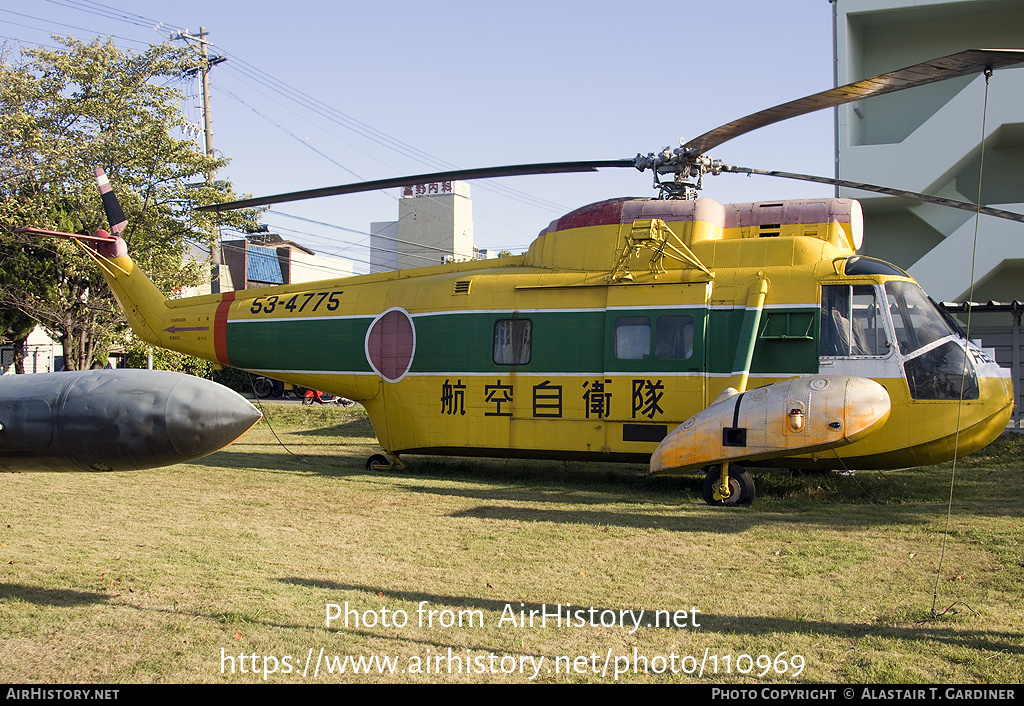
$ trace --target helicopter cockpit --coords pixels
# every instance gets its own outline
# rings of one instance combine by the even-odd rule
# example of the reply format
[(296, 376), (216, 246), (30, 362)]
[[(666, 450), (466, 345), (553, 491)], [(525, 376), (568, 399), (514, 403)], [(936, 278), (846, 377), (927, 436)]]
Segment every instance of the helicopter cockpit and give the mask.
[[(875, 362), (875, 368), (899, 365), (908, 383), (911, 397), (917, 400), (976, 400), (979, 396), (977, 373), (967, 350), (973, 348), (964, 335), (938, 308), (917, 283), (903, 279), (890, 279), (879, 284), (826, 284), (822, 286), (820, 355), (824, 365), (840, 363), (840, 359)], [(907, 278), (907, 274), (889, 263), (865, 257), (851, 257), (845, 262), (844, 273), (848, 276), (880, 275)]]

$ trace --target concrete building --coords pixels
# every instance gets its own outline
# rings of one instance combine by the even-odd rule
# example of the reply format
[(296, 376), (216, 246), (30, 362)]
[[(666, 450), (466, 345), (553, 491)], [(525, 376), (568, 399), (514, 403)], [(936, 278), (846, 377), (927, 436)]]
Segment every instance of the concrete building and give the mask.
[[(1024, 67), (998, 70), (990, 80), (986, 110), (986, 80), (980, 76), (955, 79), (838, 107), (836, 123), (837, 174), (840, 178), (885, 185), (972, 202), (979, 200), (984, 204), (1024, 214)], [(1021, 307), (1012, 303), (1024, 299), (1024, 226), (1014, 222), (911, 201), (841, 189), (840, 195), (860, 199), (865, 211), (865, 238), (862, 253), (893, 262), (908, 271), (936, 301), (999, 302), (972, 312), (971, 335), (996, 351), (997, 361), (1014, 369), (1020, 410), (1021, 368)], [(1019, 0), (834, 0), (837, 86), (970, 48), (1024, 48), (1024, 3)]]
[[(985, 79), (980, 77), (956, 79), (842, 106), (838, 109), (837, 160), (840, 178), (887, 185), (969, 201), (978, 199)], [(1024, 48), (1024, 3), (1016, 0), (836, 0), (837, 81), (839, 85), (968, 48)], [(842, 193), (860, 199), (865, 210), (865, 252), (903, 266), (937, 300), (963, 300), (969, 293), (975, 218), (967, 212), (859, 192)], [(1002, 69), (991, 79), (984, 137), (985, 144), (982, 203), (1013, 211), (1024, 212), (1024, 101), (1024, 68)], [(1024, 299), (1024, 243), (1020, 224), (982, 216), (973, 299)]]
[(399, 203), (399, 218), (395, 221), (371, 223), (371, 272), (377, 272), (440, 264), (446, 261), (474, 259), (472, 209), (469, 184), (449, 181), (404, 188)]

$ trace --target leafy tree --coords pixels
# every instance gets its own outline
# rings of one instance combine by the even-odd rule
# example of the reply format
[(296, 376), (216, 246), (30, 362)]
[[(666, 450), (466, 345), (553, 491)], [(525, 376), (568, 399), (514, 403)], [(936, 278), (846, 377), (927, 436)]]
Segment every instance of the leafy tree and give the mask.
[(175, 351), (161, 348), (155, 348), (134, 336), (129, 335), (127, 344), (123, 346), (126, 357), (127, 366), (134, 368), (145, 368), (148, 364), (148, 359), (151, 354), (154, 369), (185, 373), (208, 379), (212, 379), (215, 368), (214, 363), (200, 358)]
[(54, 38), (63, 45), (59, 50), (28, 49), (15, 60), (0, 54), (0, 272), (0, 311), (13, 309), (36, 319), (62, 345), (67, 369), (83, 369), (104, 357), (126, 327), (96, 267), (74, 243), (27, 238), (11, 232), (22, 225), (87, 234), (107, 225), (94, 180), (94, 166), (103, 166), (118, 195), (129, 223), (123, 234), (133, 258), (165, 293), (202, 282), (210, 268), (187, 256), (193, 243), (208, 251), (218, 223), (240, 228), (253, 223), (254, 212), (218, 215), (195, 212), (194, 207), (236, 198), (227, 183), (206, 184), (204, 176), (226, 162), (206, 155), (194, 141), (180, 136), (185, 120), (180, 108), (183, 96), (173, 85), (198, 66), (201, 58), (193, 48), (160, 44), (140, 53), (120, 51), (110, 39), (85, 43), (73, 38)]

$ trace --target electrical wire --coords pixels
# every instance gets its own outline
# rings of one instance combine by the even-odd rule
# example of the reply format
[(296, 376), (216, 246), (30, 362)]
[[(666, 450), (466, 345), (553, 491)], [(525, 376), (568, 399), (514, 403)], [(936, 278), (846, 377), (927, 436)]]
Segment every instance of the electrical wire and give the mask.
[[(97, 35), (98, 36), (109, 36), (115, 39), (145, 46), (150, 46), (149, 43), (138, 40), (128, 38), (70, 24), (38, 17), (2, 8), (0, 8), (0, 12), (4, 12), (40, 22), (56, 25)], [(26, 25), (11, 21), (0, 20), (2, 22), (39, 31), (47, 31), (39, 28)]]
[[(226, 65), (238, 75), (251, 77), (262, 86), (267, 86), (281, 96), (297, 104), (304, 110), (310, 111), (334, 124), (342, 126), (379, 145), (437, 169), (451, 169), (455, 166), (350, 116), (266, 73), (232, 53), (223, 52), (234, 60)], [(132, 26), (160, 31), (161, 29), (188, 32), (184, 28), (97, 2), (85, 2), (81, 0), (46, 0), (52, 5), (85, 13), (98, 17), (122, 22)], [(533, 206), (563, 212), (567, 209), (563, 206), (516, 190), (501, 184), (490, 184), (479, 182), (479, 187)], [(218, 85), (218, 90), (223, 91), (291, 137), (301, 142), (320, 156), (361, 180), (361, 176), (272, 119), (256, 110), (226, 87)], [(103, 33), (83, 27), (32, 17), (37, 20), (99, 34)], [(342, 140), (351, 149), (357, 150), (383, 164), (381, 160)], [(147, 42), (111, 35), (121, 40), (141, 44)], [(338, 139), (336, 131), (324, 130), (327, 134)], [(301, 118), (300, 114), (291, 109), (291, 112)], [(186, 137), (193, 134), (185, 130)], [(390, 167), (395, 173), (400, 170)], [(508, 247), (522, 247), (517, 244)], [(398, 198), (389, 193), (390, 198)]]

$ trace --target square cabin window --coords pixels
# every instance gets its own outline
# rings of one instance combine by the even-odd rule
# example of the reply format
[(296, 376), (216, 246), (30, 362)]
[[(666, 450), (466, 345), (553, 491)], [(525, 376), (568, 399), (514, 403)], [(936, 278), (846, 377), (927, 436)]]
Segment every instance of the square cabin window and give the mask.
[(651, 349), (651, 328), (650, 317), (618, 317), (615, 323), (614, 355), (616, 359), (637, 360), (649, 357)]
[(532, 336), (532, 322), (527, 319), (507, 319), (496, 321), (494, 328), (493, 347), (493, 363), (500, 365), (521, 365), (528, 364), (531, 358)]
[(690, 316), (672, 315), (658, 317), (656, 328), (655, 353), (656, 358), (663, 360), (682, 360), (689, 359), (693, 354), (694, 319)]

